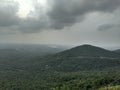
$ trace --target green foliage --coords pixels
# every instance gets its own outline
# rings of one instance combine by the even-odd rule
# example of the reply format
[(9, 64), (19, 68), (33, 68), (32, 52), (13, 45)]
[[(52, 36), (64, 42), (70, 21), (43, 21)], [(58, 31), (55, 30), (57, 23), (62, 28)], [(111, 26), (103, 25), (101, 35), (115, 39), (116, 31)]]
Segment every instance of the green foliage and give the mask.
[(113, 52), (107, 50), (92, 46), (88, 45), (84, 45), (84, 46), (74, 48), (54, 55), (41, 57), (41, 56), (30, 57), (26, 54), (17, 54), (17, 52), (11, 51), (15, 53), (9, 53), (8, 57), (5, 57), (4, 54), (0, 56), (0, 90), (96, 90), (102, 87), (104, 87), (108, 85), (111, 85), (111, 82), (113, 82), (120, 78), (120, 60), (119, 55)]
[(75, 72), (63, 73), (61, 72), (57, 73), (39, 73), (41, 72), (34, 73), (28, 72), (23, 73), (19, 72), (5, 72), (0, 74), (0, 90), (32, 90), (95, 90), (100, 87), (105, 86), (109, 84), (115, 80), (120, 76), (120, 72), (116, 71), (113, 72), (115, 73), (108, 71), (83, 71), (79, 72)]
[(115, 85), (117, 86), (107, 86), (97, 89), (100, 90), (120, 90), (120, 85)]

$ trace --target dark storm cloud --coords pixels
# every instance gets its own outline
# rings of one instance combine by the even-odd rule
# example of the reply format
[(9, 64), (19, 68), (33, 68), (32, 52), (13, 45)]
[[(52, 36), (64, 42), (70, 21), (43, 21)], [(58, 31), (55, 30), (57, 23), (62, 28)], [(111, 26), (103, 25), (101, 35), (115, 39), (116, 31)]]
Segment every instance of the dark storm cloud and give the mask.
[[(24, 32), (28, 33), (32, 33), (37, 32), (42, 30), (59, 29), (59, 30), (65, 28), (63, 27), (71, 26), (75, 24), (84, 20), (87, 16), (87, 14), (94, 12), (101, 12), (106, 13), (106, 12), (110, 13), (117, 9), (119, 6), (120, 8), (120, 0), (48, 0), (48, 5), (49, 3), (50, 10), (49, 10), (45, 12), (41, 10), (43, 10), (42, 7), (39, 6), (39, 4), (36, 4), (35, 8), (36, 7), (34, 12), (30, 13), (30, 14), (34, 16), (34, 17), (29, 16), (31, 17), (24, 18), (24, 19), (17, 16), (18, 9), (18, 5), (16, 3), (12, 4), (6, 4), (4, 5), (0, 4), (0, 27), (7, 27), (5, 28), (12, 26), (10, 29), (13, 30), (18, 30), (24, 33)], [(111, 27), (109, 26), (108, 26), (106, 27)]]
[(118, 29), (120, 28), (120, 24), (104, 24), (97, 27), (99, 28), (96, 28), (100, 31), (104, 31), (109, 30), (113, 29), (111, 30)]
[[(19, 30), (18, 31), (25, 33), (32, 33), (37, 32), (41, 30), (46, 28), (47, 26), (48, 28), (47, 20), (46, 22), (46, 17), (42, 15), (41, 17), (38, 15), (37, 19), (35, 15), (34, 17), (36, 18), (30, 17), (29, 16), (26, 18), (21, 18), (17, 15), (19, 8), (19, 4), (15, 2), (11, 3), (3, 2), (5, 3), (0, 3), (0, 31), (1, 33), (5, 32), (6, 35), (6, 32), (10, 32), (11, 29), (11, 33), (13, 31)], [(34, 12), (35, 13), (39, 13), (41, 12), (36, 9)]]
[(0, 3), (0, 27), (7, 27), (11, 26), (16, 25), (19, 23), (19, 19), (17, 15), (16, 14), (18, 10), (17, 3), (16, 4), (14, 3), (15, 4), (10, 3), (8, 4)]
[(99, 11), (97, 12), (111, 12), (113, 11), (120, 6), (120, 0), (53, 0), (53, 4), (52, 9), (49, 13), (48, 11), (48, 14), (51, 20), (52, 26), (53, 27), (56, 29), (61, 29), (65, 27), (66, 26), (72, 25), (76, 23), (78, 21), (79, 21), (83, 20), (88, 13)]
[[(22, 31), (27, 32), (35, 32), (45, 29), (47, 30), (50, 29), (60, 30), (64, 28), (64, 27), (71, 26), (77, 23), (78, 22), (80, 22), (84, 20), (87, 16), (87, 14), (94, 12), (110, 13), (117, 9), (120, 5), (120, 0), (113, 0), (115, 1), (111, 0), (49, 0), (48, 2), (49, 6), (50, 4), (51, 10), (48, 10), (46, 14), (45, 12), (45, 16), (42, 12), (41, 14), (41, 7), (39, 7), (39, 4), (36, 4), (36, 8), (34, 13), (38, 14), (38, 17), (37, 20), (33, 18), (28, 18), (21, 23), (20, 28)], [(40, 14), (40, 17), (39, 15)]]

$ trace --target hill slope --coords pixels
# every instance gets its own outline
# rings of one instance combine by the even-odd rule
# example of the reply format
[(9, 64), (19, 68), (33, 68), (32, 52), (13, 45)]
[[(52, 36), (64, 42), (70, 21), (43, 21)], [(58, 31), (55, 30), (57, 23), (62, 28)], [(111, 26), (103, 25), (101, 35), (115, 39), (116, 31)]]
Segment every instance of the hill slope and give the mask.
[(19, 71), (23, 71), (26, 69), (24, 68), (29, 66), (30, 69), (30, 65), (34, 62), (37, 62), (34, 60), (30, 60), (33, 58), (40, 57), (38, 58), (45, 56), (45, 55), (49, 55), (57, 53), (62, 51), (66, 49), (65, 48), (64, 46), (59, 46), (53, 47), (49, 45), (37, 45), (27, 44), (29, 45), (25, 44), (6, 44), (8, 45), (4, 44), (0, 44), (0, 72), (3, 71), (15, 71), (15, 70)]
[(120, 54), (120, 49), (113, 51), (117, 53)]
[[(26, 58), (22, 57), (21, 56), (18, 50), (18, 49), (12, 50), (6, 49), (8, 50), (1, 50), (1, 54), (3, 57), (0, 58), (0, 90), (4, 90), (8, 89), (13, 90), (40, 90), (96, 90), (101, 87), (103, 87), (109, 84), (114, 81), (118, 80), (120, 76), (120, 60), (119, 55), (113, 52), (97, 47), (89, 45), (82, 45), (62, 52), (57, 54), (43, 57), (39, 56), (34, 58), (29, 57), (28, 55), (34, 55), (29, 53), (25, 54), (21, 54), (26, 56), (30, 58)], [(15, 55), (17, 58), (14, 57), (12, 58), (12, 55)], [(11, 58), (7, 58), (4, 56), (7, 56), (11, 57)], [(3, 51), (5, 53), (2, 55)], [(20, 56), (20, 57), (18, 57), (16, 56)], [(6, 55), (9, 54), (11, 55)]]
[(90, 45), (80, 45), (82, 46), (78, 46), (68, 50), (64, 51), (60, 53), (57, 54), (60, 55), (67, 57), (65, 56), (72, 57), (76, 57), (80, 56), (85, 57), (116, 57), (114, 58), (119, 57), (120, 57), (120, 56), (111, 51), (109, 51), (105, 49), (98, 47)]
[[(48, 71), (52, 72), (56, 71), (61, 72), (73, 72), (77, 71), (92, 70), (100, 70), (114, 68), (119, 68), (120, 66), (120, 60), (119, 55), (111, 51), (106, 50), (95, 46), (89, 45), (84, 45), (80, 46), (67, 50), (64, 51), (53, 55), (42, 57), (41, 56), (31, 57), (34, 55), (33, 54), (28, 55), (23, 53), (20, 54), (17, 50), (11, 50), (9, 55), (9, 58), (8, 56), (6, 57), (7, 54), (2, 55), (1, 53), (0, 58), (1, 67), (0, 65), (0, 71), (7, 70), (27, 71), (45, 71), (49, 72)], [(2, 50), (1, 52), (3, 53), (3, 51), (6, 53), (6, 51)], [(11, 52), (13, 52), (13, 54), (12, 56), (12, 54)]]
[[(61, 71), (65, 72), (69, 71), (74, 72), (72, 71), (88, 70), (95, 70), (108, 69), (113, 68), (120, 67), (120, 56), (117, 54), (111, 51), (100, 48), (95, 46), (87, 45), (81, 45), (83, 46), (79, 46), (65, 51), (61, 52), (49, 57), (45, 58), (44, 59), (41, 68), (42, 66), (42, 70), (49, 71)], [(39, 65), (38, 62), (37, 64)]]

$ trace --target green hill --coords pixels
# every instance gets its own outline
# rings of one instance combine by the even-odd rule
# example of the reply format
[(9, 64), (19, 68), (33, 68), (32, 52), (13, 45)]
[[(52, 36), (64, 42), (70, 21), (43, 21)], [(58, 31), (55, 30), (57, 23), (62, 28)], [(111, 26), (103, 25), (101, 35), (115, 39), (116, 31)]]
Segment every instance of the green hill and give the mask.
[(59, 56), (72, 57), (79, 57), (77, 56), (86, 57), (112, 57), (117, 58), (115, 57), (120, 57), (119, 55), (111, 51), (98, 47), (90, 45), (86, 45), (88, 44), (84, 45), (78, 46), (68, 50), (62, 52), (57, 54)]
[(120, 54), (120, 49), (113, 51), (117, 53)]
[[(22, 50), (25, 53), (20, 53), (20, 51), (11, 49), (3, 50), (3, 48), (0, 52), (1, 52), (0, 57), (0, 90), (99, 90), (97, 89), (105, 90), (102, 87), (109, 85), (112, 82), (116, 82), (114, 81), (119, 80), (120, 74), (120, 56), (116, 53), (111, 51), (105, 50), (105, 49), (90, 45), (83, 45), (52, 55), (45, 56), (41, 56), (41, 53), (39, 53), (39, 49), (34, 49), (37, 54), (37, 56), (34, 52), (30, 53), (27, 53)], [(29, 48), (28, 50), (32, 51), (34, 48), (33, 49)], [(35, 57), (32, 56), (35, 54)], [(25, 50), (27, 49), (26, 47)]]
[[(41, 67), (43, 67), (40, 69), (47, 71), (58, 71), (69, 72), (85, 70), (100, 70), (112, 68), (120, 67), (120, 55), (117, 54), (111, 51), (105, 49), (90, 45), (83, 45), (81, 46), (80, 46), (64, 51), (48, 57), (42, 58), (44, 59)], [(38, 62), (37, 64), (39, 65)]]

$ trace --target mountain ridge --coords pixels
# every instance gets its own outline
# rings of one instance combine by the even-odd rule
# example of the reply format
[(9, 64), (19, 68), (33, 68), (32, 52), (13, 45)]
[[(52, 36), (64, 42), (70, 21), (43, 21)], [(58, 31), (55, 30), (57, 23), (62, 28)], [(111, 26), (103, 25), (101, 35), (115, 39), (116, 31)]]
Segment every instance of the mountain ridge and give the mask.
[(113, 51), (119, 54), (120, 54), (120, 49), (116, 49), (118, 50), (115, 50)]
[(120, 55), (117, 54), (112, 51), (110, 51), (106, 49), (100, 47), (87, 44), (83, 44), (85, 45), (82, 45), (75, 47), (72, 48), (61, 52), (56, 54), (57, 55), (61, 55), (69, 57), (83, 56), (88, 57), (116, 57), (114, 58), (119, 57), (120, 57)]
[[(66, 72), (70, 72), (89, 70), (103, 70), (105, 69), (116, 68), (116, 67), (120, 68), (120, 55), (111, 51), (98, 47), (90, 45), (80, 45), (82, 46), (78, 46), (62, 52), (43, 58), (43, 62), (41, 68), (42, 66), (42, 70), (47, 71), (51, 71)], [(38, 62), (37, 63), (39, 66)]]

